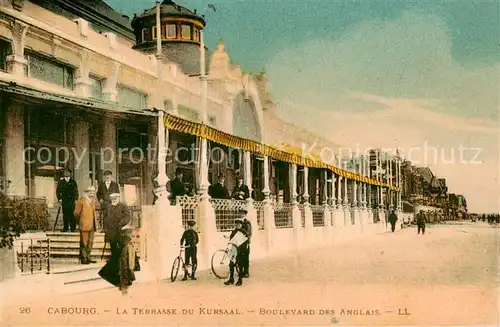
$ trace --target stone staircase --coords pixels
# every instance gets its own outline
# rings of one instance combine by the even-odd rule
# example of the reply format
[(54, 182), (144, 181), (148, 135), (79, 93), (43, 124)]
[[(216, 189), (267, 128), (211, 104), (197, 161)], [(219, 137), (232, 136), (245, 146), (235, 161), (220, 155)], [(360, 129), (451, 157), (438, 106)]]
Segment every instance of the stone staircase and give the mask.
[[(56, 265), (64, 263), (72, 263), (79, 264), (80, 236), (78, 232), (73, 233), (71, 232), (46, 232), (47, 237), (50, 241), (50, 250), (51, 264)], [(104, 233), (94, 233), (94, 240), (91, 254), (92, 255), (91, 260), (100, 261), (103, 253), (104, 241)], [(107, 260), (111, 253), (110, 254), (109, 242), (104, 251), (104, 256), (103, 260)]]
[[(79, 264), (80, 236), (78, 232), (47, 232), (46, 235), (50, 242), (50, 255), (51, 265), (54, 266), (70, 264)], [(106, 244), (103, 256), (104, 240), (104, 233), (96, 232), (94, 235), (94, 240), (91, 255), (91, 259), (100, 262), (102, 256), (104, 262), (111, 256), (109, 243)], [(132, 237), (138, 254), (140, 254), (139, 249), (140, 244), (139, 241), (139, 230), (137, 229), (133, 231)], [(48, 245), (47, 241), (43, 241), (41, 246), (45, 247)]]

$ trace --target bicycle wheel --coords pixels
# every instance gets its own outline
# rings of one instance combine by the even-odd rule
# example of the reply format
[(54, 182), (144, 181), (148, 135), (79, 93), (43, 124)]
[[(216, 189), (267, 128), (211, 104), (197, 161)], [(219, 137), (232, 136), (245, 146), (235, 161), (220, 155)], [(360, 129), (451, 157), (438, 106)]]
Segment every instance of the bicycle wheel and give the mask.
[(179, 271), (181, 259), (180, 257), (176, 257), (176, 258), (173, 263), (171, 273), (171, 280), (173, 283), (176, 279)]
[(229, 261), (230, 261), (226, 251), (224, 250), (217, 250), (213, 255), (211, 261), (211, 269), (213, 273), (217, 278), (222, 279), (226, 279), (228, 276), (229, 265)]

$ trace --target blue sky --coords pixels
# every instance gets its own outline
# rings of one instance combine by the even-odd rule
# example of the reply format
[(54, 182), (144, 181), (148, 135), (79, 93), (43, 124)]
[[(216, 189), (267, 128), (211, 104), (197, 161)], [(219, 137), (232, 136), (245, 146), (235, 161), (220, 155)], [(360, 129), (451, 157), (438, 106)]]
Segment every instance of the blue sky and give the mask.
[[(225, 42), (226, 49), (234, 63), (251, 72), (267, 71), (280, 116), (348, 147), (399, 147), (404, 154), (415, 148), (420, 148), (420, 155), (410, 157), (422, 166), (429, 166), (440, 176), (447, 178), (450, 191), (465, 194), (472, 210), (500, 211), (499, 162), (500, 26), (500, 1), (394, 1), (276, 0), (254, 1), (220, 0), (185, 0), (176, 3), (205, 14), (207, 22), (206, 34), (207, 44), (212, 50), (221, 37)], [(106, 0), (112, 7), (131, 16), (153, 6), (155, 1), (133, 0)], [(429, 146), (448, 158), (462, 147), (468, 147), (467, 163), (425, 159), (424, 153)], [(472, 162), (474, 149), (480, 149), (480, 156)], [(207, 7), (208, 2), (215, 5), (216, 13)]]

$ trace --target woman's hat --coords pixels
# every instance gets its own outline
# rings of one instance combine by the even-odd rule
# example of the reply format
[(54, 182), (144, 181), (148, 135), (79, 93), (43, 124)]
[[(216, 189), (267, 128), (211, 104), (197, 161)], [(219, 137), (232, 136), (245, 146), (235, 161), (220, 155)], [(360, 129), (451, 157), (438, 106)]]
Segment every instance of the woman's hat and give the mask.
[(193, 220), (191, 220), (187, 222), (187, 225), (191, 227), (195, 225), (197, 223)]
[(111, 198), (115, 198), (120, 197), (120, 194), (118, 193), (112, 193), (108, 196)]
[(86, 187), (88, 188), (83, 191), (87, 193), (96, 192), (95, 188), (92, 186), (88, 186), (90, 187)]

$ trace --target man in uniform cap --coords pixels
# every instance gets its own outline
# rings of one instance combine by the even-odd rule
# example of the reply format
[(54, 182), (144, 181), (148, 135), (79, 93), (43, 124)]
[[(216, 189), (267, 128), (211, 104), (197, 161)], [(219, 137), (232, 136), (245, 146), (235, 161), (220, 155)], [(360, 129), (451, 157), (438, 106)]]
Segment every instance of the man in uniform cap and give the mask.
[[(192, 268), (192, 272), (191, 276), (190, 276), (192, 280), (196, 280), (195, 274), (197, 267), (197, 245), (199, 241), (198, 233), (194, 229), (195, 221), (191, 220), (187, 222), (188, 227), (184, 232), (181, 238), (180, 243), (182, 247), (183, 243), (186, 246), (185, 251), (185, 264), (187, 265), (191, 264)], [(187, 280), (188, 277), (186, 273), (188, 271), (184, 269), (185, 273), (183, 281)]]
[(251, 223), (247, 218), (248, 211), (244, 209), (240, 211), (240, 212), (242, 219), (242, 229), (245, 230), (248, 240), (246, 248), (241, 248), (244, 264), (242, 267), (242, 277), (247, 278), (249, 277), (249, 261), (250, 247), (252, 232), (252, 227)]
[(63, 223), (64, 225), (63, 232), (67, 232), (69, 227), (72, 233), (76, 231), (76, 223), (74, 213), (75, 207), (75, 203), (77, 200), (79, 195), (78, 192), (78, 188), (77, 184), (75, 180), (71, 178), (71, 173), (68, 169), (64, 169), (63, 176), (58, 182), (56, 193), (58, 201), (61, 203), (63, 215)]
[(81, 264), (95, 263), (96, 261), (91, 260), (91, 254), (93, 243), (94, 233), (97, 225), (96, 221), (95, 204), (95, 188), (91, 186), (84, 191), (84, 196), (77, 201), (74, 212), (74, 216), (80, 220), (78, 221), (80, 236), (80, 260)]
[(120, 249), (119, 245), (120, 239), (120, 234), (123, 227), (131, 223), (131, 219), (129, 211), (126, 205), (120, 202), (120, 193), (110, 193), (110, 199), (111, 203), (106, 209), (106, 219), (104, 222), (104, 228), (106, 236), (106, 241), (110, 243), (111, 253), (112, 257), (116, 256), (120, 256)]

